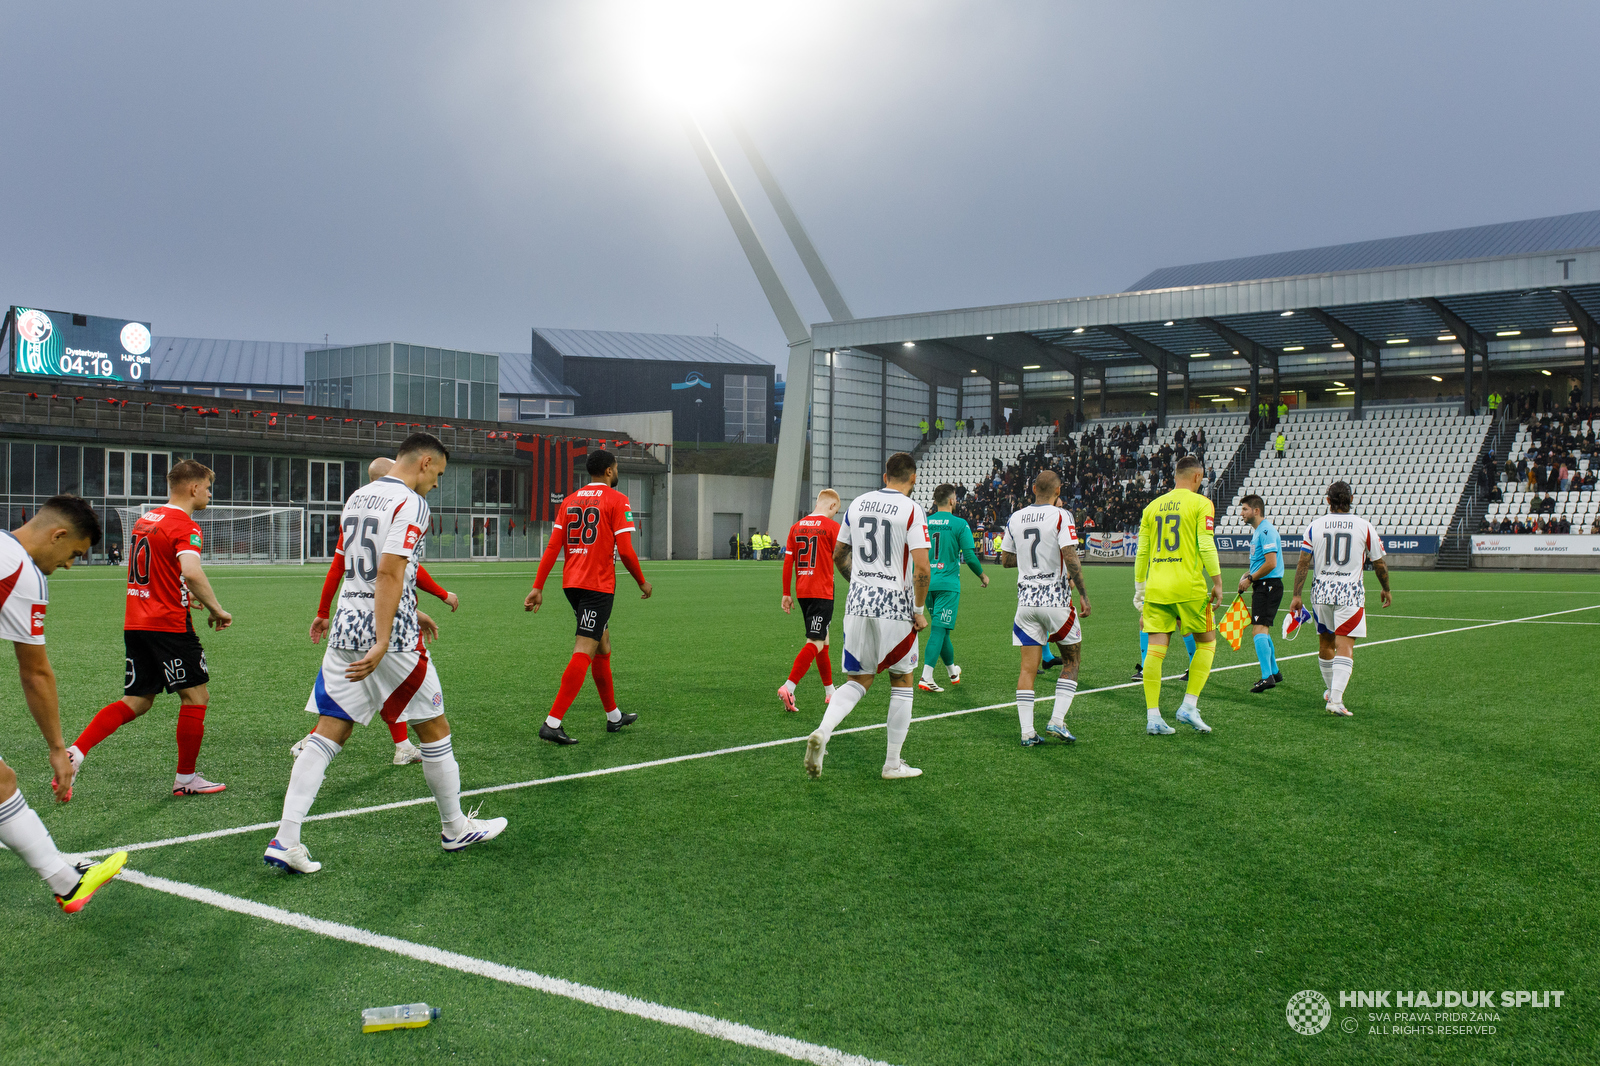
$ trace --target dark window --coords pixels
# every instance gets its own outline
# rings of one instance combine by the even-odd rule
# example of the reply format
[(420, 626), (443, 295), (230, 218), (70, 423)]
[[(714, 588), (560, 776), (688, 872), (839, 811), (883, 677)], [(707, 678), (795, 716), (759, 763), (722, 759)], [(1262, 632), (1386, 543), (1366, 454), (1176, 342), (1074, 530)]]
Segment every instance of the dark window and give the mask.
[(290, 496), (291, 502), (302, 503), (307, 501), (307, 461), (298, 459), (290, 460)]
[[(313, 462), (309, 466), (310, 472), (309, 493), (311, 501), (318, 502), (325, 502), (325, 463)], [(317, 540), (313, 536), (313, 541)]]
[(343, 463), (343, 495), (340, 500), (347, 499), (361, 483), (360, 478), (359, 462), (352, 460), (348, 460)]
[(75, 313), (72, 315), (73, 325), (79, 327), (85, 327), (88, 325), (87, 316), (83, 314), (77, 314)]
[(83, 464), (82, 493), (86, 498), (101, 497), (105, 494), (105, 450), (101, 448), (85, 448), (82, 454)]
[(130, 495), (137, 497), (147, 496), (149, 491), (149, 453), (135, 452), (130, 454)]
[(151, 485), (150, 491), (152, 496), (168, 495), (167, 475), (169, 467), (169, 456), (165, 454), (151, 454), (150, 459)]
[(250, 500), (255, 503), (267, 503), (270, 499), (270, 459), (262, 456), (251, 457), (252, 477)]
[(309, 552), (312, 557), (319, 557), (323, 556), (324, 532), (324, 516), (320, 514), (311, 514), (310, 519)]
[(496, 469), (490, 469), (485, 472), (485, 502), (492, 505), (499, 503), (499, 487), (500, 471)]
[(73, 446), (62, 446), (60, 457), (59, 492), (83, 495), (81, 471), (81, 449)]
[(249, 503), (252, 498), (252, 457), (243, 455), (233, 455), (232, 460), (232, 475), (233, 485), (232, 498), (237, 503)]
[[(107, 495), (114, 497), (121, 497), (126, 495), (125, 473), (125, 465), (126, 453), (119, 451), (109, 451), (108, 456), (108, 480)], [(13, 448), (13, 458), (17, 449)]]
[(471, 505), (483, 505), (485, 501), (485, 470), (481, 468), (474, 468), (471, 472)]
[(214, 457), (212, 453), (193, 453), (192, 458), (197, 462), (215, 472)]
[(272, 460), (271, 500), (275, 503), (289, 502), (288, 496), (289, 486), (289, 460), (285, 458), (277, 458)]
[(35, 445), (35, 470), (34, 493), (40, 496), (52, 496), (58, 492), (58, 447), (53, 445)]
[(340, 515), (329, 515), (326, 530), (326, 554), (329, 558), (336, 554), (339, 546), (340, 528)]
[(514, 471), (508, 468), (501, 471), (500, 482), (500, 503), (508, 505), (514, 503)]
[(212, 468), (215, 473), (215, 477), (213, 489), (214, 499), (221, 501), (231, 500), (232, 496), (232, 464), (230, 455), (220, 453), (212, 456)]
[(341, 502), (343, 497), (340, 492), (341, 468), (340, 463), (326, 463), (326, 492), (325, 499), (329, 502)]
[(12, 444), (11, 449), (11, 494), (22, 496), (32, 495), (34, 490), (34, 446), (27, 444)]

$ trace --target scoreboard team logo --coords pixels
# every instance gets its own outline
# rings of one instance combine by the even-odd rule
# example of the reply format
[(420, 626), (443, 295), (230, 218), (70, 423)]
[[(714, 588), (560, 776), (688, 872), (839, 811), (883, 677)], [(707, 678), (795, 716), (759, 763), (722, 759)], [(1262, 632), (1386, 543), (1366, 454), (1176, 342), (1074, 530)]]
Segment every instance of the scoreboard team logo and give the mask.
[(16, 319), (16, 328), (22, 340), (36, 344), (41, 344), (50, 338), (54, 330), (53, 323), (44, 312), (33, 309), (21, 310)]
[(149, 331), (141, 322), (129, 322), (122, 327), (120, 334), (120, 340), (123, 347), (129, 354), (137, 356), (147, 353), (151, 346), (151, 335)]

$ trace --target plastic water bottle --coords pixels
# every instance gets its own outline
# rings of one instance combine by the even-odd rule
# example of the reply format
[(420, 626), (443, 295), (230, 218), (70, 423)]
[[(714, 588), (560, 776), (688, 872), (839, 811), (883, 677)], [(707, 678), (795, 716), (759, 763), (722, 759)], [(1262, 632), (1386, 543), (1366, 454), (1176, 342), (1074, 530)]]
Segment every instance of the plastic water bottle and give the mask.
[(368, 1033), (403, 1028), (420, 1028), (439, 1018), (441, 1013), (440, 1008), (430, 1007), (425, 1003), (412, 1004), (366, 1009), (362, 1011), (362, 1028), (364, 1033)]

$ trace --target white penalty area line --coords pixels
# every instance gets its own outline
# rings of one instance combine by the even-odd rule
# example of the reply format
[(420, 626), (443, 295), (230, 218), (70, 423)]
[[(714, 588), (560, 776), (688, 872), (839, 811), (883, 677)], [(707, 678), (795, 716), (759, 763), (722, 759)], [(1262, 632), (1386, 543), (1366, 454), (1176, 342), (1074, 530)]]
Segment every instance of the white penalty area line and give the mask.
[(666, 1006), (618, 993), (368, 931), (360, 928), (303, 915), (239, 897), (125, 868), (119, 878), (146, 888), (317, 935), (383, 951), (447, 969), (574, 1000), (589, 1005), (696, 1032), (710, 1037), (822, 1066), (887, 1066), (882, 1062), (691, 1011)]
[[(806, 742), (808, 736), (798, 736), (687, 754), (469, 790), (459, 793), (463, 798), (605, 776)], [(276, 829), (278, 821), (259, 823), (77, 853), (86, 858), (104, 857), (118, 851), (139, 851)], [(1546, 614), (1485, 622), (1442, 630), (1360, 642), (1363, 648), (1528, 622), (1564, 615), (1600, 609), (1600, 603)], [(306, 822), (333, 820), (434, 803), (432, 795), (417, 798), (307, 816)], [(926, 722), (1015, 707), (1014, 700), (916, 717), (913, 722)], [(1140, 680), (1076, 691), (1078, 697), (1142, 687)], [(884, 722), (836, 730), (834, 736), (887, 728)], [(1212, 673), (1260, 668), (1255, 661), (1212, 668)], [(1281, 661), (1314, 657), (1317, 650), (1277, 657)], [(1036, 697), (1036, 704), (1055, 700), (1054, 692)], [(1182, 674), (1173, 674), (1163, 680), (1177, 680)]]

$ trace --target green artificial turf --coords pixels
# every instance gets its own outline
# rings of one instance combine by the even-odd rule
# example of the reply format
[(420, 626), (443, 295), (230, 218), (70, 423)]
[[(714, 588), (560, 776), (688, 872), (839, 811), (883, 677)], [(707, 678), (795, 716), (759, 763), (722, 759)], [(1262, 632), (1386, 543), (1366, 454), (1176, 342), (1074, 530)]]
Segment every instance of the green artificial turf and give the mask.
[[(883, 782), (883, 730), (836, 736), (820, 782), (803, 775), (799, 743), (485, 795), (482, 814), (511, 820), (497, 841), (446, 856), (432, 804), (307, 824), (303, 836), (324, 871), (290, 878), (260, 863), (269, 830), (133, 852), (132, 868), (293, 911), (678, 1007), (892, 1063), (1589, 1062), (1596, 1046), (1597, 828), (1592, 724), (1600, 625), (1518, 624), (1357, 648), (1348, 720), (1323, 713), (1313, 636), (1278, 645), (1287, 684), (1256, 696), (1253, 647), (1221, 652), (1201, 706), (1214, 735), (1145, 736), (1141, 690), (1084, 691), (1069, 719), (1079, 744), (1018, 747), (1013, 576), (994, 567), (988, 591), (969, 578), (954, 639), (965, 683), (943, 694), (917, 693), (916, 715), (998, 704), (997, 709), (914, 724), (904, 754), (924, 777)], [(777, 1055), (113, 882), (79, 916), (62, 916), (30, 870), (9, 855), (0, 858), (0, 976), (8, 991), (0, 1048), (2, 1063), (411, 1062), (424, 1055), (472, 1063), (781, 1062)], [(801, 714), (784, 714), (774, 694), (803, 638), (801, 617), (780, 612), (778, 563), (647, 563), (656, 597), (641, 603), (624, 575), (612, 621), (618, 699), (640, 722), (608, 735), (591, 686), (566, 718), (576, 747), (543, 745), (536, 734), (571, 650), (572, 614), (558, 596), (536, 617), (521, 610), (530, 564), (439, 564), (434, 576), (462, 597), (458, 614), (425, 597), (444, 634), (434, 648), (466, 790), (805, 735), (823, 710), (815, 672), (800, 685)], [(276, 820), (320, 653), (305, 637), (322, 575), (316, 569), (214, 568), (213, 581), (236, 627), (204, 638), (214, 681), (201, 772), (230, 786), (216, 797), (171, 798), (175, 696), (93, 750), (70, 805), (48, 803), (48, 766), (12, 673), (0, 678), (9, 708), (0, 748), (63, 849), (87, 850)], [(1395, 572), (1395, 607), (1368, 600), (1372, 641), (1600, 605), (1600, 576)], [(48, 629), (69, 739), (120, 690), (122, 581), (103, 567), (53, 577)], [(1564, 990), (1560, 1009), (1501, 1008), (1494, 1035), (1372, 1035), (1367, 1011), (1339, 1007), (1339, 990), (1475, 990)], [(1138, 652), (1129, 567), (1090, 567), (1081, 690), (1126, 685)], [(420, 766), (394, 767), (382, 727), (359, 730), (332, 766), (313, 814), (427, 796)], [(445, 1008), (426, 1030), (361, 1035), (359, 1009), (416, 1000)], [(1333, 998), (1333, 1025), (1313, 1037), (1289, 1029), (1284, 1006), (1302, 988)], [(888, 696), (880, 682), (844, 726), (881, 725)], [(1170, 722), (1181, 688), (1169, 680), (1163, 697)], [(1544, 622), (1600, 622), (1596, 609)]]

